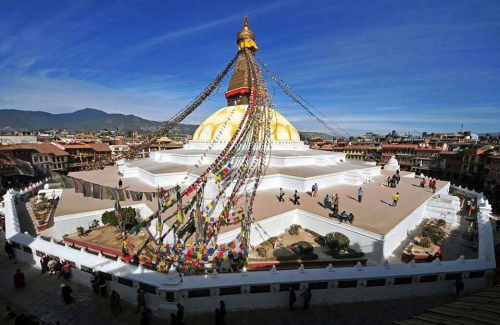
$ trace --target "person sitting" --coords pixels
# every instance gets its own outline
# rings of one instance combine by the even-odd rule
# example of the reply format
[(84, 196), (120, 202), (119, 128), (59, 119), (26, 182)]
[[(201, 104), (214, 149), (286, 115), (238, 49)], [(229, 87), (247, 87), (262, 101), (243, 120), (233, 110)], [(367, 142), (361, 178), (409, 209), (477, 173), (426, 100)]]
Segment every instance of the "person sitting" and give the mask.
[(342, 223), (344, 221), (346, 221), (347, 223), (348, 217), (348, 216), (346, 212), (344, 211), (337, 217), (339, 218), (339, 222)]
[(347, 218), (347, 222), (348, 221), (352, 224), (354, 220), (354, 215), (351, 213), (350, 213)]
[(328, 194), (327, 194), (324, 199), (324, 208), (329, 208), (330, 204), (330, 198)]

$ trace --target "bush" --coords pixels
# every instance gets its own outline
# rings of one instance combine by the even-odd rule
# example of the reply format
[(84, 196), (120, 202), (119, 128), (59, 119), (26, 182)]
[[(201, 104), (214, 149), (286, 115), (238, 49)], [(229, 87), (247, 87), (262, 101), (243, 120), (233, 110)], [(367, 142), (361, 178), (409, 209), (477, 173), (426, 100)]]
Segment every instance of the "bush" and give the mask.
[[(137, 220), (135, 219), (136, 215), (136, 212), (134, 208), (130, 207), (126, 207), (121, 209), (122, 224), (127, 227), (132, 227), (138, 224)], [(111, 211), (107, 211), (103, 213), (101, 218), (103, 225), (118, 226), (119, 224), (116, 215), (115, 211)]]
[(314, 252), (314, 247), (309, 243), (304, 241), (300, 241), (291, 245), (290, 248), (295, 254), (300, 255), (305, 255), (312, 254), (313, 250)]
[(419, 243), (421, 247), (428, 248), (431, 246), (432, 242), (430, 238), (428, 237), (424, 237), (420, 239)]
[(341, 233), (337, 232), (333, 233), (328, 233), (325, 237), (325, 241), (328, 246), (332, 249), (338, 250), (340, 249), (344, 249), (349, 247), (350, 242), (349, 238), (345, 235)]
[(297, 224), (292, 224), (290, 227), (289, 231), (290, 235), (294, 235), (292, 236), (298, 235), (301, 228), (301, 226)]
[(421, 232), (421, 236), (430, 238), (434, 244), (436, 244), (445, 237), (446, 233), (445, 232), (441, 227), (436, 224), (429, 224), (425, 225)]
[(258, 255), (261, 257), (266, 257), (267, 255), (268, 249), (264, 247), (258, 247), (257, 250)]

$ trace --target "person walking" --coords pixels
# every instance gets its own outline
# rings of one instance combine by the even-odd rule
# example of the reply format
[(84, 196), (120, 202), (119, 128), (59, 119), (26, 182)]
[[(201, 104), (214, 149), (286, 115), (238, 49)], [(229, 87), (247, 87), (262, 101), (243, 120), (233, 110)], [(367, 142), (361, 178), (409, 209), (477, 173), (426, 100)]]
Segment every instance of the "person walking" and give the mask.
[(137, 308), (135, 312), (136, 313), (138, 313), (140, 309), (141, 306), (145, 308), (143, 309), (147, 309), (146, 304), (145, 295), (145, 291), (138, 289), (137, 292)]
[(94, 271), (91, 275), (90, 278), (91, 285), (93, 290), (96, 295), (99, 295), (99, 286), (100, 278), (97, 272)]
[(25, 287), (25, 277), (23, 271), (22, 273), (20, 269), (17, 269), (17, 270), (13, 277), (14, 283), (14, 285), (16, 289), (23, 288)]
[(122, 312), (121, 311), (120, 296), (115, 290), (112, 290), (112, 292), (110, 296), (110, 304), (111, 310), (114, 315), (117, 315)]
[(311, 290), (308, 286), (304, 292), (301, 296), (304, 296), (304, 307), (303, 305), (304, 310), (308, 309), (312, 298), (312, 295)]
[(107, 296), (107, 283), (105, 278), (103, 277), (99, 277), (99, 281), (98, 286), (99, 284), (99, 290), (101, 297), (106, 298)]
[(119, 189), (122, 189), (123, 183), (122, 179), (119, 179), (118, 186), (119, 184)]
[[(171, 325), (178, 325), (177, 319), (175, 313), (171, 313), (170, 316), (171, 321)], [(142, 321), (141, 324), (142, 325)]]
[(399, 199), (400, 198), (399, 193), (398, 191), (397, 193), (393, 195), (393, 201), (392, 206), (395, 207), (396, 207)]
[(45, 254), (43, 254), (40, 259), (41, 269), (42, 274), (49, 271), (48, 263), (49, 261), (48, 256)]
[(285, 202), (284, 197), (285, 193), (281, 187), (280, 189), (279, 196), (278, 200), (280, 201), (278, 202)]
[(456, 280), (453, 285), (455, 287), (456, 291), (456, 297), (458, 298), (460, 294), (460, 292), (464, 290), (464, 283), (461, 276), (458, 276)]
[(294, 304), (296, 301), (296, 294), (292, 287), (289, 287), (289, 306), (290, 310), (294, 311)]
[(363, 191), (361, 186), (358, 191), (358, 202), (361, 203), (362, 201)]
[(295, 192), (293, 196), (294, 199), (293, 204), (296, 205), (300, 205), (299, 198), (300, 200), (300, 196), (297, 190), (295, 190)]
[(334, 214), (338, 214), (339, 208), (339, 198), (338, 194), (335, 194), (334, 201), (333, 200), (334, 205), (333, 212)]
[(71, 266), (67, 260), (62, 267), (63, 274), (63, 278), (66, 280), (70, 279), (71, 275)]
[(73, 292), (71, 287), (67, 285), (63, 284), (60, 285), (61, 289), (61, 294), (63, 298), (64, 303), (67, 305), (72, 303), (74, 299), (73, 298), (71, 295), (72, 291)]
[(221, 313), (218, 307), (217, 309), (216, 307), (215, 312), (215, 325), (222, 325), (222, 318)]
[(226, 307), (225, 303), (222, 299), (220, 302), (221, 324), (225, 324)]
[(318, 187), (317, 183), (315, 183), (312, 188), (312, 197), (317, 197), (319, 187), (318, 189)]
[(14, 258), (14, 253), (13, 246), (7, 241), (6, 240), (4, 247), (4, 249), (9, 258), (10, 259)]
[(176, 313), (177, 320), (179, 324), (180, 325), (184, 324), (183, 323), (184, 313), (184, 306), (182, 304), (178, 303), (177, 306), (177, 315)]

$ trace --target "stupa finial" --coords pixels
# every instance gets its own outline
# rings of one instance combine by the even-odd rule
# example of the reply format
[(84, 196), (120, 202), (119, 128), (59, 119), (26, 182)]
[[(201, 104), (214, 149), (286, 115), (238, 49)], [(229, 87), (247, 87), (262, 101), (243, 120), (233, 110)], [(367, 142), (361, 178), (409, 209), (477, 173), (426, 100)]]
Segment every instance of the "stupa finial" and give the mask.
[(258, 48), (255, 42), (255, 35), (250, 29), (250, 27), (248, 21), (248, 17), (249, 16), (245, 15), (243, 25), (241, 30), (237, 35), (237, 42), (239, 50), (241, 50), (244, 48), (249, 48), (250, 50), (255, 52)]

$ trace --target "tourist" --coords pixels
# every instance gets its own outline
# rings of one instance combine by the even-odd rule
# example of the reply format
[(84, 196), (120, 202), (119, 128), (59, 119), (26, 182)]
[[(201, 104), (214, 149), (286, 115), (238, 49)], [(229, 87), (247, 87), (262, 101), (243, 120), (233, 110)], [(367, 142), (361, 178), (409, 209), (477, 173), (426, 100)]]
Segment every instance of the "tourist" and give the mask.
[(299, 198), (300, 200), (300, 195), (299, 195), (297, 190), (295, 190), (295, 192), (293, 196), (294, 199), (293, 204), (296, 205), (300, 205)]
[(305, 289), (304, 293), (301, 294), (301, 296), (304, 296), (304, 307), (303, 305), (304, 310), (308, 309), (309, 307), (310, 302), (312, 297), (311, 289), (309, 287)]
[(177, 306), (177, 315), (176, 313), (177, 320), (179, 324), (180, 325), (184, 324), (183, 323), (184, 313), (184, 306), (182, 304), (178, 303)]
[(99, 282), (100, 278), (97, 272), (94, 271), (91, 275), (90, 278), (91, 285), (93, 290), (96, 295), (99, 295)]
[(387, 187), (390, 187), (391, 185), (391, 178), (392, 177), (388, 176), (386, 182), (387, 180)]
[(13, 246), (7, 241), (6, 240), (4, 247), (4, 249), (9, 258), (10, 259), (14, 258), (14, 253)]
[(6, 309), (6, 313), (5, 311), (4, 315), (3, 319), (5, 320), (9, 320), (12, 319), (16, 317), (16, 315), (12, 310), (10, 306), (7, 306)]
[(72, 296), (71, 298), (71, 293), (73, 292), (71, 287), (67, 285), (63, 284), (60, 285), (61, 289), (61, 293), (64, 301), (66, 305), (71, 304), (73, 301), (74, 300)]
[(398, 201), (400, 197), (399, 192), (397, 192), (397, 193), (393, 195), (393, 201), (392, 206), (395, 207), (397, 206)]
[(138, 313), (140, 309), (141, 306), (144, 307), (145, 311), (147, 309), (146, 304), (145, 295), (145, 291), (141, 290), (142, 289), (137, 289), (137, 307), (135, 313)]
[(121, 312), (120, 295), (114, 290), (112, 290), (112, 292), (110, 296), (110, 305), (112, 313), (116, 315), (120, 313)]
[(358, 191), (358, 202), (361, 203), (362, 201), (363, 191), (361, 186)]
[(347, 221), (348, 221), (352, 224), (354, 220), (354, 216), (353, 213), (350, 213), (347, 217)]
[(455, 287), (456, 291), (456, 297), (458, 298), (460, 294), (461, 291), (464, 291), (464, 283), (461, 276), (459, 275), (453, 285)]
[(17, 269), (17, 271), (14, 275), (13, 277), (14, 281), (14, 285), (16, 289), (20, 289), (19, 288), (23, 289), (25, 286), (25, 277), (23, 271), (22, 273), (20, 269)]
[(279, 199), (279, 202), (283, 202), (285, 201), (284, 198), (285, 193), (281, 187), (280, 189), (278, 201)]
[(42, 274), (49, 271), (48, 263), (49, 261), (48, 256), (47, 258), (46, 254), (43, 254), (40, 259), (41, 268), (41, 272)]
[(63, 278), (66, 280), (70, 279), (71, 275), (71, 266), (68, 261), (65, 261), (64, 265), (62, 266)]
[[(217, 309), (216, 307), (215, 312), (215, 325), (222, 325), (222, 318), (221, 313), (218, 307)], [(173, 322), (172, 324), (174, 324)]]
[(325, 194), (324, 203), (324, 208), (329, 208), (330, 204), (330, 198), (328, 194), (326, 196)]
[(103, 277), (99, 277), (99, 291), (101, 295), (101, 297), (106, 298), (107, 296), (107, 283), (105, 278)]
[(312, 197), (317, 197), (318, 190), (318, 186), (317, 183), (315, 183), (312, 188)]
[(423, 178), (420, 183), (420, 187), (425, 188), (426, 182), (425, 178)]
[(335, 197), (333, 203), (334, 203), (334, 207), (333, 211), (335, 215), (337, 215), (339, 210), (339, 198), (338, 194), (335, 194)]
[(344, 211), (338, 215), (339, 223), (343, 223), (341, 222), (346, 221), (347, 223), (348, 219), (348, 216), (346, 212), (347, 211)]
[(56, 263), (54, 267), (54, 270), (57, 276), (58, 277), (59, 277), (63, 276), (62, 265), (59, 259), (58, 260), (57, 258)]
[(122, 179), (119, 179), (118, 186), (119, 184), (119, 189), (122, 189), (123, 184)]
[(294, 304), (296, 301), (296, 294), (292, 287), (289, 287), (289, 306), (290, 310), (294, 311)]
[(226, 308), (225, 302), (222, 299), (220, 302), (220, 306), (221, 320), (222, 324), (226, 323), (225, 322)]

